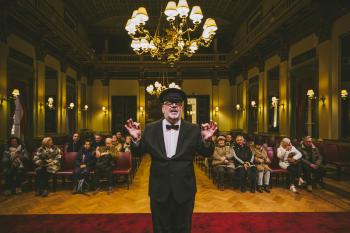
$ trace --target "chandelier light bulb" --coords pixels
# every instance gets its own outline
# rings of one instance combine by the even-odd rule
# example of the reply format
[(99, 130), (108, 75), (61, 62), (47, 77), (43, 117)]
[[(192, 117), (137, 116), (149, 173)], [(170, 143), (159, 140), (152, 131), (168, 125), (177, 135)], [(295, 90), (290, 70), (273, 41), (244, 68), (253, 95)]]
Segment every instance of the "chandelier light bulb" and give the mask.
[(168, 21), (172, 21), (176, 19), (174, 18), (178, 15), (177, 6), (176, 8), (176, 3), (173, 1), (169, 1), (167, 4), (166, 8), (164, 12), (164, 13), (167, 17), (167, 18)]
[(190, 18), (193, 22), (195, 24), (199, 24), (203, 18), (203, 15), (200, 7), (198, 6), (193, 6), (190, 16)]
[(137, 13), (135, 17), (138, 22), (142, 25), (145, 25), (145, 22), (149, 20), (149, 19), (146, 9), (143, 7), (139, 7), (137, 11)]
[(182, 18), (186, 18), (188, 15), (190, 10), (188, 4), (186, 0), (179, 0), (177, 7), (177, 11), (180, 17)]
[(149, 48), (149, 44), (147, 40), (144, 38), (142, 38), (140, 42), (140, 45), (141, 49), (146, 50)]
[(208, 31), (209, 33), (213, 33), (217, 31), (217, 26), (215, 20), (211, 18), (207, 18), (203, 26), (204, 31)]
[(140, 40), (138, 38), (134, 38), (131, 43), (131, 48), (132, 46), (133, 50), (139, 50), (139, 49), (141, 46)]
[(139, 26), (140, 24), (139, 18), (135, 17), (138, 15), (138, 10), (134, 10), (132, 14), (131, 20), (132, 22), (135, 26)]

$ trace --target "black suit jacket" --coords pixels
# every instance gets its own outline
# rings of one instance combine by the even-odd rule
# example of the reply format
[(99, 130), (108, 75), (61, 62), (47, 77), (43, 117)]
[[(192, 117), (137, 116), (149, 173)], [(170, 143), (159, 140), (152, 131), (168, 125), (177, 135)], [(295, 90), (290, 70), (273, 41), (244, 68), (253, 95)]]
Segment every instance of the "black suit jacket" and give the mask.
[(152, 123), (147, 126), (146, 127), (138, 145), (133, 145), (134, 152), (143, 154), (144, 153), (149, 153), (151, 157), (151, 162), (149, 184), (149, 192), (150, 198), (160, 202), (165, 202), (171, 193), (175, 199), (179, 204), (193, 198), (196, 192), (196, 182), (193, 164), (193, 159), (196, 152), (205, 156), (209, 156), (213, 154), (214, 146), (212, 142), (204, 143), (202, 140), (199, 126), (182, 120), (181, 123), (177, 146), (176, 153), (172, 158), (168, 158), (166, 154), (162, 124), (163, 119)]

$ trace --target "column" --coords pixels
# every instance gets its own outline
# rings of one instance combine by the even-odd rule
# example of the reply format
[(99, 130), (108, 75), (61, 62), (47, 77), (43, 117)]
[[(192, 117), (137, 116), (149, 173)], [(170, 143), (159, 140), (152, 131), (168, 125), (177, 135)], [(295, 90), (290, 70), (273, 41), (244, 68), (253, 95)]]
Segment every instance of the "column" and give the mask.
[(281, 60), (279, 68), (280, 68), (280, 99), (279, 103), (281, 107), (279, 109), (279, 127), (280, 135), (289, 136), (290, 134), (290, 112), (289, 105), (290, 107), (289, 100), (289, 94), (288, 87), (289, 89), (288, 70), (288, 58), (289, 48), (285, 47), (280, 50), (279, 55)]
[(61, 61), (61, 67), (59, 75), (58, 84), (58, 92), (57, 103), (58, 125), (57, 129), (59, 134), (65, 134), (66, 132), (66, 113), (67, 109), (66, 92), (66, 76), (67, 64), (65, 61)]
[(338, 115), (332, 119), (332, 107), (333, 105), (338, 107), (338, 103), (340, 94), (339, 92), (332, 92), (332, 72), (331, 68), (332, 64), (331, 56), (332, 50), (331, 40), (329, 39), (320, 42), (317, 48), (317, 51), (319, 59), (318, 71), (319, 75), (318, 94), (319, 97), (324, 96), (325, 98), (325, 102), (319, 101), (318, 106), (318, 124), (319, 138), (332, 139), (337, 139), (339, 119)]
[(258, 83), (259, 87), (258, 88), (259, 92), (258, 97), (258, 130), (257, 128), (258, 133), (265, 132), (267, 132), (267, 122), (265, 121), (267, 113), (266, 110), (267, 109), (266, 104), (266, 92), (265, 77), (264, 73), (265, 67), (265, 63), (263, 59), (258, 65), (259, 71), (259, 79)]
[(76, 84), (77, 96), (76, 95), (77, 104), (76, 109), (77, 107), (77, 123), (76, 121), (77, 130), (81, 129), (85, 126), (83, 124), (82, 109), (81, 102), (82, 104), (81, 96), (81, 92), (82, 92), (81, 88), (81, 84), (82, 74), (79, 72), (77, 72), (77, 80)]
[(1, 38), (0, 43), (0, 126), (1, 130), (0, 131), (0, 142), (3, 146), (4, 142), (6, 142), (8, 134), (7, 124), (8, 110), (8, 103), (5, 99), (7, 98), (7, 60), (9, 52), (9, 49), (6, 43), (6, 39), (5, 38)]
[[(102, 122), (103, 120), (103, 127), (102, 125), (103, 131), (104, 133), (109, 134), (111, 133), (111, 126), (110, 128), (111, 123), (110, 123), (112, 119), (111, 118), (112, 114), (111, 113), (111, 103), (110, 98), (111, 98), (109, 89), (110, 87), (109, 82), (110, 84), (110, 80), (107, 72), (105, 72), (104, 77), (105, 78), (101, 80), (103, 87), (104, 91), (103, 102), (103, 106), (105, 106), (107, 111), (106, 113), (103, 113), (104, 115)], [(100, 110), (101, 112), (101, 107)]]
[(137, 121), (141, 124), (141, 129), (144, 129), (145, 127), (145, 121), (146, 115), (145, 108), (146, 110), (145, 101), (145, 94), (146, 96), (145, 89), (145, 84), (144, 73), (142, 72), (140, 72), (140, 76), (138, 81), (139, 87), (138, 105), (137, 113), (138, 111), (138, 117)]
[(248, 93), (248, 75), (247, 70), (244, 70), (243, 73), (243, 79), (244, 81), (242, 83), (242, 106), (242, 122), (243, 132), (248, 133), (248, 127), (247, 114), (249, 106), (249, 103), (247, 103)]
[(212, 104), (211, 108), (212, 110), (212, 120), (216, 122), (218, 124), (219, 130), (220, 128), (220, 110), (219, 93), (219, 83), (220, 81), (217, 77), (216, 78), (214, 73), (214, 77), (212, 80)]
[(46, 52), (44, 48), (40, 45), (39, 44), (36, 48), (35, 72), (35, 88), (34, 109), (34, 113), (35, 113), (34, 117), (35, 121), (34, 122), (34, 131), (35, 129), (34, 136), (37, 137), (42, 138), (45, 134), (45, 65), (44, 61), (46, 54)]

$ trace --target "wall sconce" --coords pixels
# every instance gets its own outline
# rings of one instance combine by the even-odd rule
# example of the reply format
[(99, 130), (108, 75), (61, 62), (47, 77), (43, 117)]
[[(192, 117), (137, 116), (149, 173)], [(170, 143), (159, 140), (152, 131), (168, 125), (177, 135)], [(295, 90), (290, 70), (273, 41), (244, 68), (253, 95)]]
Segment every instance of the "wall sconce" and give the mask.
[(107, 108), (104, 106), (102, 106), (102, 111), (103, 111), (106, 116), (107, 114)]
[(214, 110), (214, 115), (216, 116), (219, 111), (219, 107), (217, 105)]
[(240, 104), (237, 104), (236, 106), (236, 110), (239, 111), (241, 110), (241, 108)]
[(49, 97), (46, 104), (47, 105), (49, 109), (54, 109), (54, 99), (51, 97)]
[(346, 100), (348, 96), (348, 91), (345, 89), (341, 90), (341, 91), (340, 95), (342, 100)]
[(12, 92), (13, 97), (15, 98), (20, 95), (20, 93), (18, 89), (14, 89)]
[(139, 110), (142, 117), (144, 114), (144, 107), (142, 106), (140, 106)]
[(325, 104), (325, 97), (323, 96), (319, 97), (315, 96), (314, 90), (313, 89), (309, 89), (307, 92), (307, 95), (310, 100), (315, 100), (322, 101), (323, 105)]
[(257, 108), (257, 106), (256, 101), (252, 100), (251, 103), (251, 107), (253, 108)]
[(81, 110), (86, 111), (88, 110), (88, 105), (84, 105), (84, 108)]
[(74, 109), (75, 105), (72, 101), (67, 108), (67, 109), (72, 110)]
[(0, 104), (1, 106), (3, 102), (8, 100), (7, 99), (5, 96), (0, 96)]

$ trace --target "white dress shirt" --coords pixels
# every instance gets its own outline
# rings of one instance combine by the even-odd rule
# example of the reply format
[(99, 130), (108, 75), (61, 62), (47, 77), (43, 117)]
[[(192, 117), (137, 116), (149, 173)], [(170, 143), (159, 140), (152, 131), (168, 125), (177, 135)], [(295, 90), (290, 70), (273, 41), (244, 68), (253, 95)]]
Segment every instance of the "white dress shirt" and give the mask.
[(178, 130), (172, 129), (168, 130), (167, 128), (166, 130), (166, 125), (172, 125), (165, 119), (164, 118), (162, 122), (163, 130), (164, 140), (166, 152), (167, 157), (169, 158), (173, 157), (176, 153), (177, 144), (178, 140), (179, 133), (181, 125), (181, 120), (180, 120), (173, 125), (179, 125), (179, 129)]

